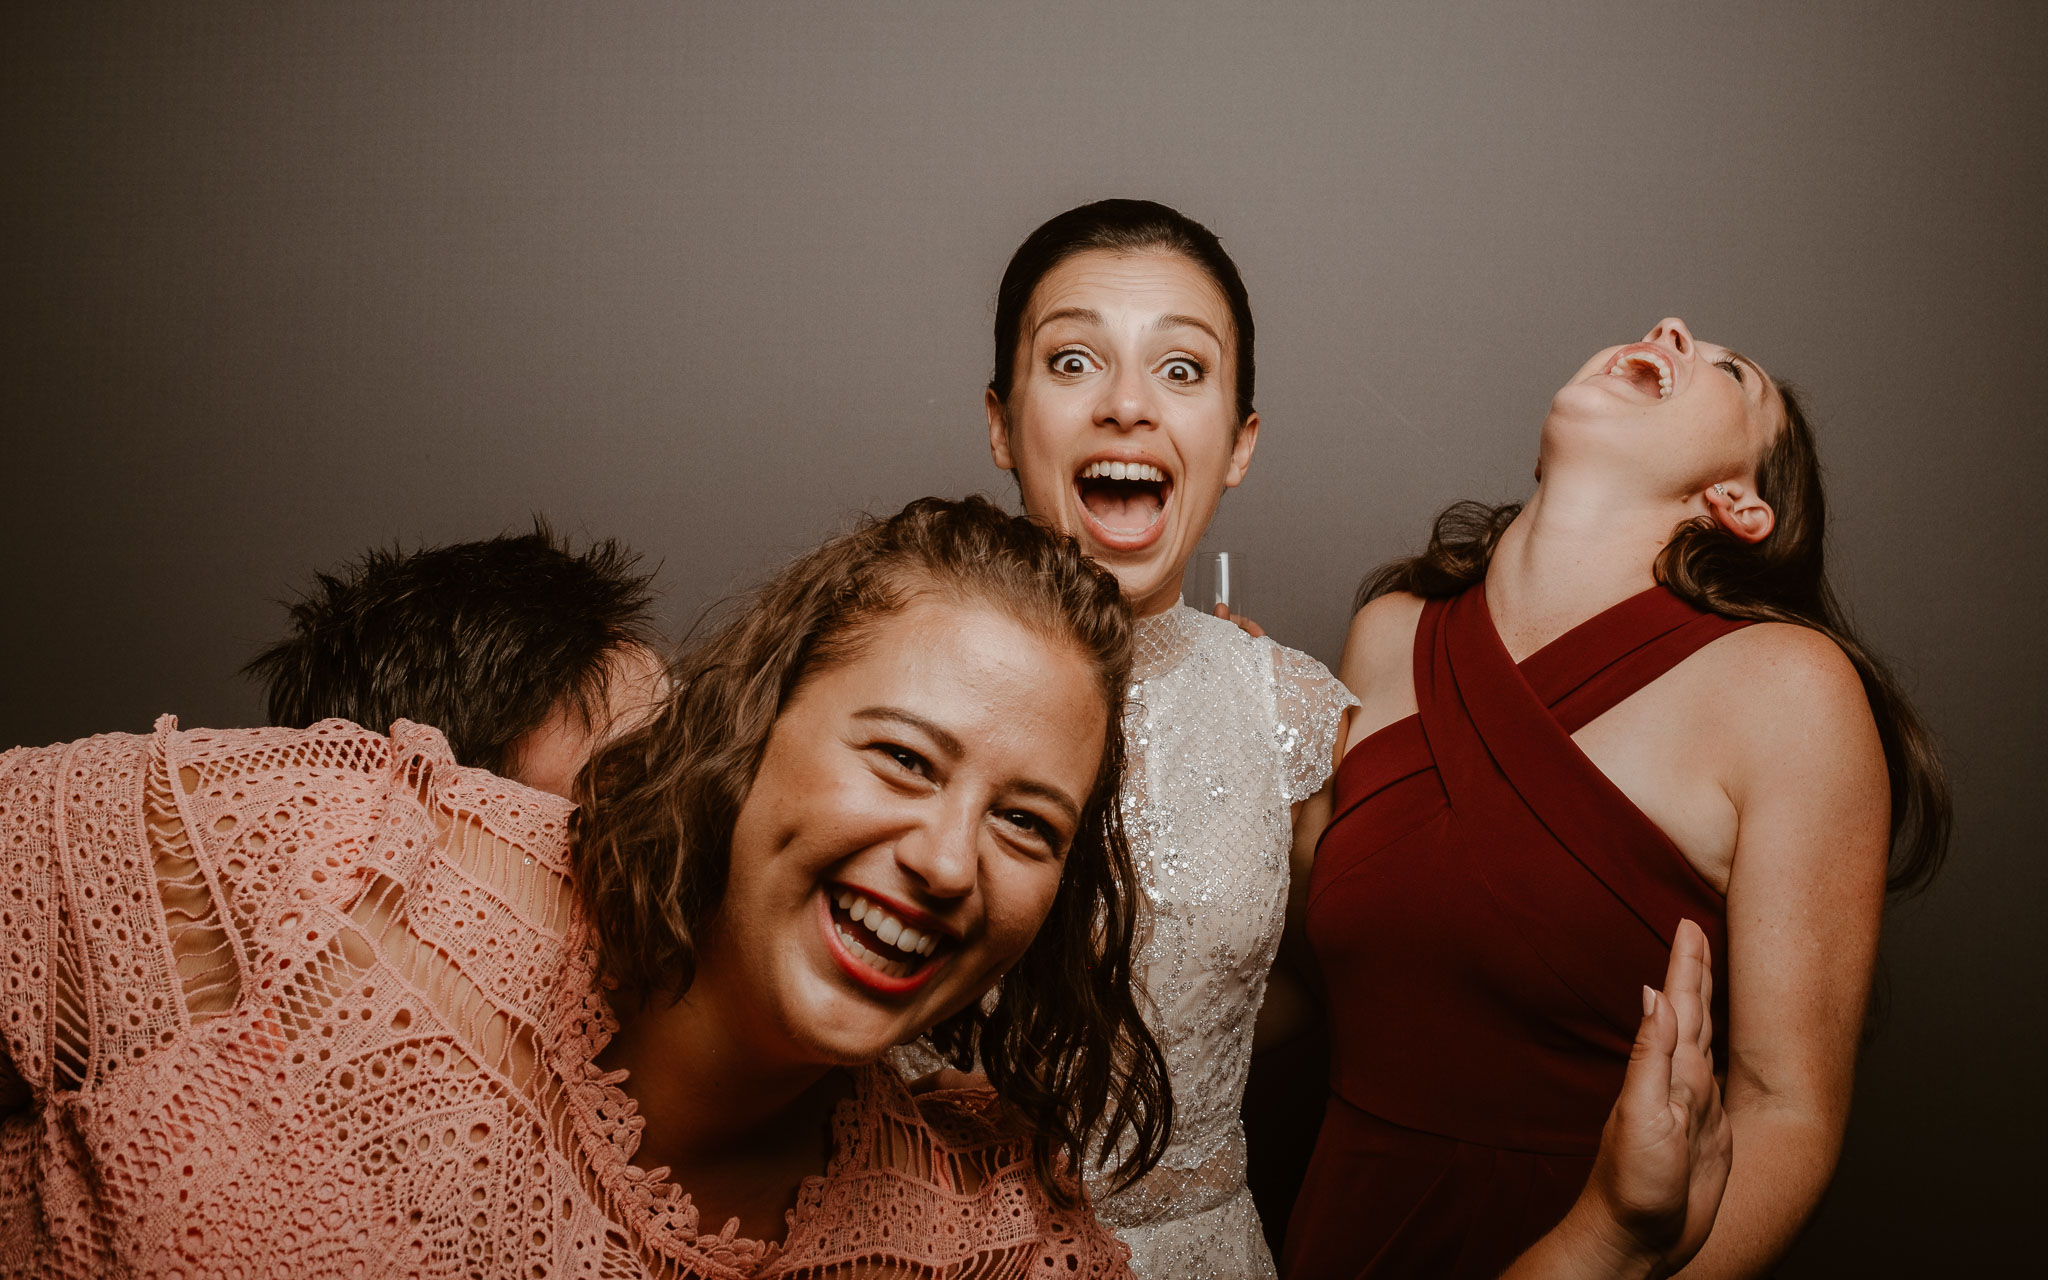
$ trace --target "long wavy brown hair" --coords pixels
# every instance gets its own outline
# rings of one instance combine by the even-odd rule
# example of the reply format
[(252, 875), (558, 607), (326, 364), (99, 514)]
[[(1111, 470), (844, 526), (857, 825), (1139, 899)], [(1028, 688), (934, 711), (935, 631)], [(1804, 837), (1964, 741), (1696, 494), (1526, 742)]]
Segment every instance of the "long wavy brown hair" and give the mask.
[(1115, 1173), (1125, 1181), (1143, 1176), (1162, 1156), (1172, 1116), (1166, 1064), (1136, 1005), (1131, 971), (1139, 886), (1116, 799), (1127, 752), (1121, 722), (1133, 655), (1130, 616), (1115, 578), (1083, 555), (1073, 540), (976, 497), (960, 501), (922, 498), (887, 519), (871, 519), (792, 562), (673, 663), (671, 697), (650, 722), (604, 748), (580, 775), (572, 874), (595, 935), (600, 966), (628, 999), (679, 999), (693, 982), (698, 933), (717, 910), (727, 881), (733, 826), (752, 784), (773, 723), (805, 679), (856, 655), (865, 634), (923, 593), (994, 606), (1089, 657), (1108, 713), (1101, 763), (1049, 913), (1026, 952), (1004, 977), (990, 1009), (973, 1002), (931, 1032), (938, 1046), (960, 1061), (977, 1053), (991, 1085), (1031, 1126), (1035, 1167), (1050, 1193), (1066, 1202), (1092, 1132), (1103, 1135), (1096, 1159), (1106, 1165), (1127, 1133), (1133, 1137)]
[[(1704, 516), (1680, 524), (1654, 564), (1655, 579), (1697, 608), (1732, 618), (1791, 623), (1819, 631), (1843, 650), (1858, 672), (1880, 735), (1890, 783), (1891, 856), (1886, 887), (1895, 897), (1917, 893), (1931, 881), (1947, 855), (1952, 812), (1949, 784), (1932, 736), (1885, 662), (1858, 636), (1828, 581), (1825, 560), (1826, 503), (1818, 449), (1800, 397), (1793, 387), (1779, 382), (1786, 420), (1757, 469), (1757, 491), (1773, 508), (1776, 519), (1771, 533), (1756, 543), (1744, 542)], [(1420, 555), (1391, 561), (1372, 572), (1359, 587), (1356, 605), (1395, 591), (1447, 598), (1483, 581), (1498, 540), (1522, 508), (1519, 502), (1497, 506), (1461, 500), (1438, 514), (1427, 548)]]

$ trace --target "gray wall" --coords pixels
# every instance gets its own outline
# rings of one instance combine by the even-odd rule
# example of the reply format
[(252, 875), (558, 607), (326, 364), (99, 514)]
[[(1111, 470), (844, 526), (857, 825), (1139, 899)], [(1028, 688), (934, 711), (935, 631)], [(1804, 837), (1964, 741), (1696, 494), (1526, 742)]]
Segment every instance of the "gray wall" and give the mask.
[(1897, 913), (1886, 940), (1894, 1014), (1867, 1057), (1844, 1170), (1789, 1275), (1912, 1274), (2013, 1248), (2041, 1193), (2043, 964), (2026, 930), (2045, 894), (2040, 835), (2043, 434), (2044, 17), (2035, 3), (1646, 5), (1641, 3), (1179, 4), (553, 6), (159, 4), (12, 6), (0, 21), (6, 457), (0, 746), (145, 726), (165, 708), (194, 724), (255, 722), (259, 703), (235, 668), (282, 624), (277, 598), (368, 544), (487, 536), (542, 510), (572, 532), (621, 535), (658, 559), (675, 620), (846, 521), (926, 492), (1007, 491), (988, 464), (979, 419), (992, 291), (1009, 250), (1039, 220), (1086, 197), (1141, 193), (1207, 220), (1239, 257), (1260, 317), (1262, 446), (1252, 479), (1227, 501), (1210, 544), (1250, 556), (1254, 612), (1283, 639), (1333, 660), (1360, 573), (1413, 543), (1446, 499), (1521, 493), (1548, 393), (1590, 353), (1674, 312), (1808, 387), (1831, 468), (1839, 581), (1871, 635), (1898, 660), (1947, 744), (1961, 805), (1954, 864), (1929, 897)]

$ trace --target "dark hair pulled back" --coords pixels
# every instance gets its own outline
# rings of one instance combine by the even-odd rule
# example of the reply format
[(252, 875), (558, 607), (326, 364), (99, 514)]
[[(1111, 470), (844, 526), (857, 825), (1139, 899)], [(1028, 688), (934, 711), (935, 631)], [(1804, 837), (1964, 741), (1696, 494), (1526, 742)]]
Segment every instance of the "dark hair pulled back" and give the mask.
[(671, 696), (652, 720), (601, 750), (577, 781), (578, 818), (571, 868), (604, 971), (630, 999), (680, 998), (693, 981), (698, 933), (719, 907), (728, 876), (732, 832), (776, 719), (805, 680), (856, 656), (875, 626), (919, 597), (934, 595), (989, 605), (1086, 655), (1108, 714), (1102, 758), (1049, 913), (1025, 953), (1005, 975), (990, 1011), (973, 1002), (931, 1033), (942, 1051), (977, 1053), (991, 1085), (1030, 1125), (1036, 1168), (1050, 1193), (1065, 1200), (1094, 1132), (1105, 1160), (1131, 1134), (1118, 1175), (1135, 1179), (1160, 1160), (1172, 1118), (1166, 1064), (1137, 1007), (1131, 968), (1140, 889), (1116, 799), (1127, 751), (1121, 723), (1133, 653), (1130, 615), (1115, 578), (1083, 555), (1073, 540), (976, 497), (960, 501), (920, 498), (890, 518), (871, 518), (792, 562), (673, 663)]
[(1236, 265), (1211, 230), (1169, 206), (1145, 200), (1109, 199), (1083, 205), (1055, 216), (1032, 232), (1017, 249), (1007, 267), (997, 293), (994, 325), (995, 359), (989, 388), (1001, 402), (1009, 401), (1025, 311), (1039, 282), (1062, 262), (1083, 252), (1100, 251), (1123, 254), (1155, 251), (1179, 254), (1204, 271), (1226, 296), (1232, 315), (1235, 363), (1235, 409), (1240, 425), (1254, 412), (1255, 362), (1255, 327), (1247, 292)]
[[(1886, 888), (1894, 895), (1910, 895), (1926, 887), (1946, 858), (1952, 817), (1950, 789), (1933, 737), (1885, 662), (1859, 637), (1826, 578), (1826, 504), (1820, 459), (1808, 418), (1796, 389), (1780, 382), (1786, 421), (1757, 470), (1757, 491), (1774, 509), (1772, 533), (1756, 543), (1745, 543), (1703, 516), (1680, 525), (1653, 565), (1656, 580), (1697, 608), (1732, 618), (1791, 623), (1820, 632), (1841, 648), (1859, 675), (1881, 739), (1890, 784), (1892, 853)], [(1462, 500), (1439, 513), (1424, 553), (1384, 564), (1362, 582), (1356, 605), (1398, 590), (1429, 597), (1450, 597), (1483, 580), (1498, 540), (1522, 508), (1519, 503), (1496, 506)]]

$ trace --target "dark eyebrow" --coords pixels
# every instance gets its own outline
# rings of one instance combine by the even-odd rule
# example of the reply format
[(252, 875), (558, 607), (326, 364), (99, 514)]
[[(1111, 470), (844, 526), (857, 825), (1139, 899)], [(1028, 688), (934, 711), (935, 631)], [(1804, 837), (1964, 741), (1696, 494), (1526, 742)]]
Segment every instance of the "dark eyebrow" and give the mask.
[(1177, 314), (1167, 314), (1158, 318), (1154, 325), (1155, 330), (1162, 330), (1179, 326), (1187, 326), (1196, 328), (1204, 332), (1220, 347), (1224, 345), (1223, 340), (1210, 325), (1197, 317)]
[(880, 720), (901, 724), (917, 729), (932, 739), (935, 744), (949, 755), (957, 756), (963, 753), (963, 746), (957, 737), (937, 724), (905, 710), (889, 707), (868, 707), (854, 713), (855, 719)]
[[(964, 753), (963, 745), (955, 735), (930, 720), (899, 708), (879, 706), (861, 709), (853, 714), (856, 719), (877, 720), (900, 724), (914, 728), (925, 734), (946, 754), (957, 757)], [(1081, 819), (1081, 808), (1072, 798), (1056, 787), (1029, 779), (1017, 779), (1008, 784), (1010, 790), (1046, 799), (1060, 809), (1071, 824), (1078, 826)]]
[(1033, 336), (1049, 324), (1055, 321), (1065, 319), (1077, 320), (1099, 326), (1103, 324), (1103, 319), (1100, 313), (1092, 309), (1077, 307), (1066, 307), (1051, 312), (1040, 318), (1032, 330)]

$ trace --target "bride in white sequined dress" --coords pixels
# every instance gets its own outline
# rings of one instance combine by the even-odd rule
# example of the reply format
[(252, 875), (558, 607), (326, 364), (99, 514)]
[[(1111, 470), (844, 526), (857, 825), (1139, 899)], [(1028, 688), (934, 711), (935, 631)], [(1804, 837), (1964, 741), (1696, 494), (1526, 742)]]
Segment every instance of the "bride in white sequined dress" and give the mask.
[(1168, 1059), (1175, 1110), (1171, 1143), (1161, 1165), (1119, 1192), (1100, 1174), (1089, 1182), (1098, 1215), (1132, 1247), (1134, 1271), (1155, 1280), (1268, 1277), (1276, 1273), (1248, 1187), (1240, 1110), (1258, 1013), (1284, 922), (1294, 813), (1330, 775), (1342, 721), (1355, 701), (1318, 661), (1180, 603), (1184, 572), (1225, 491), (1244, 478), (1260, 429), (1252, 404), (1254, 325), (1237, 269), (1210, 233), (1175, 211), (1149, 202), (1106, 201), (1062, 214), (1032, 234), (1011, 261), (997, 298), (995, 375), (985, 398), (995, 463), (1015, 473), (1027, 510), (1068, 533), (1117, 575), (1139, 620), (1140, 651), (1127, 724), (1132, 758), (1122, 805), (1151, 910), (1136, 968), (1150, 1003), (1149, 1023)]

